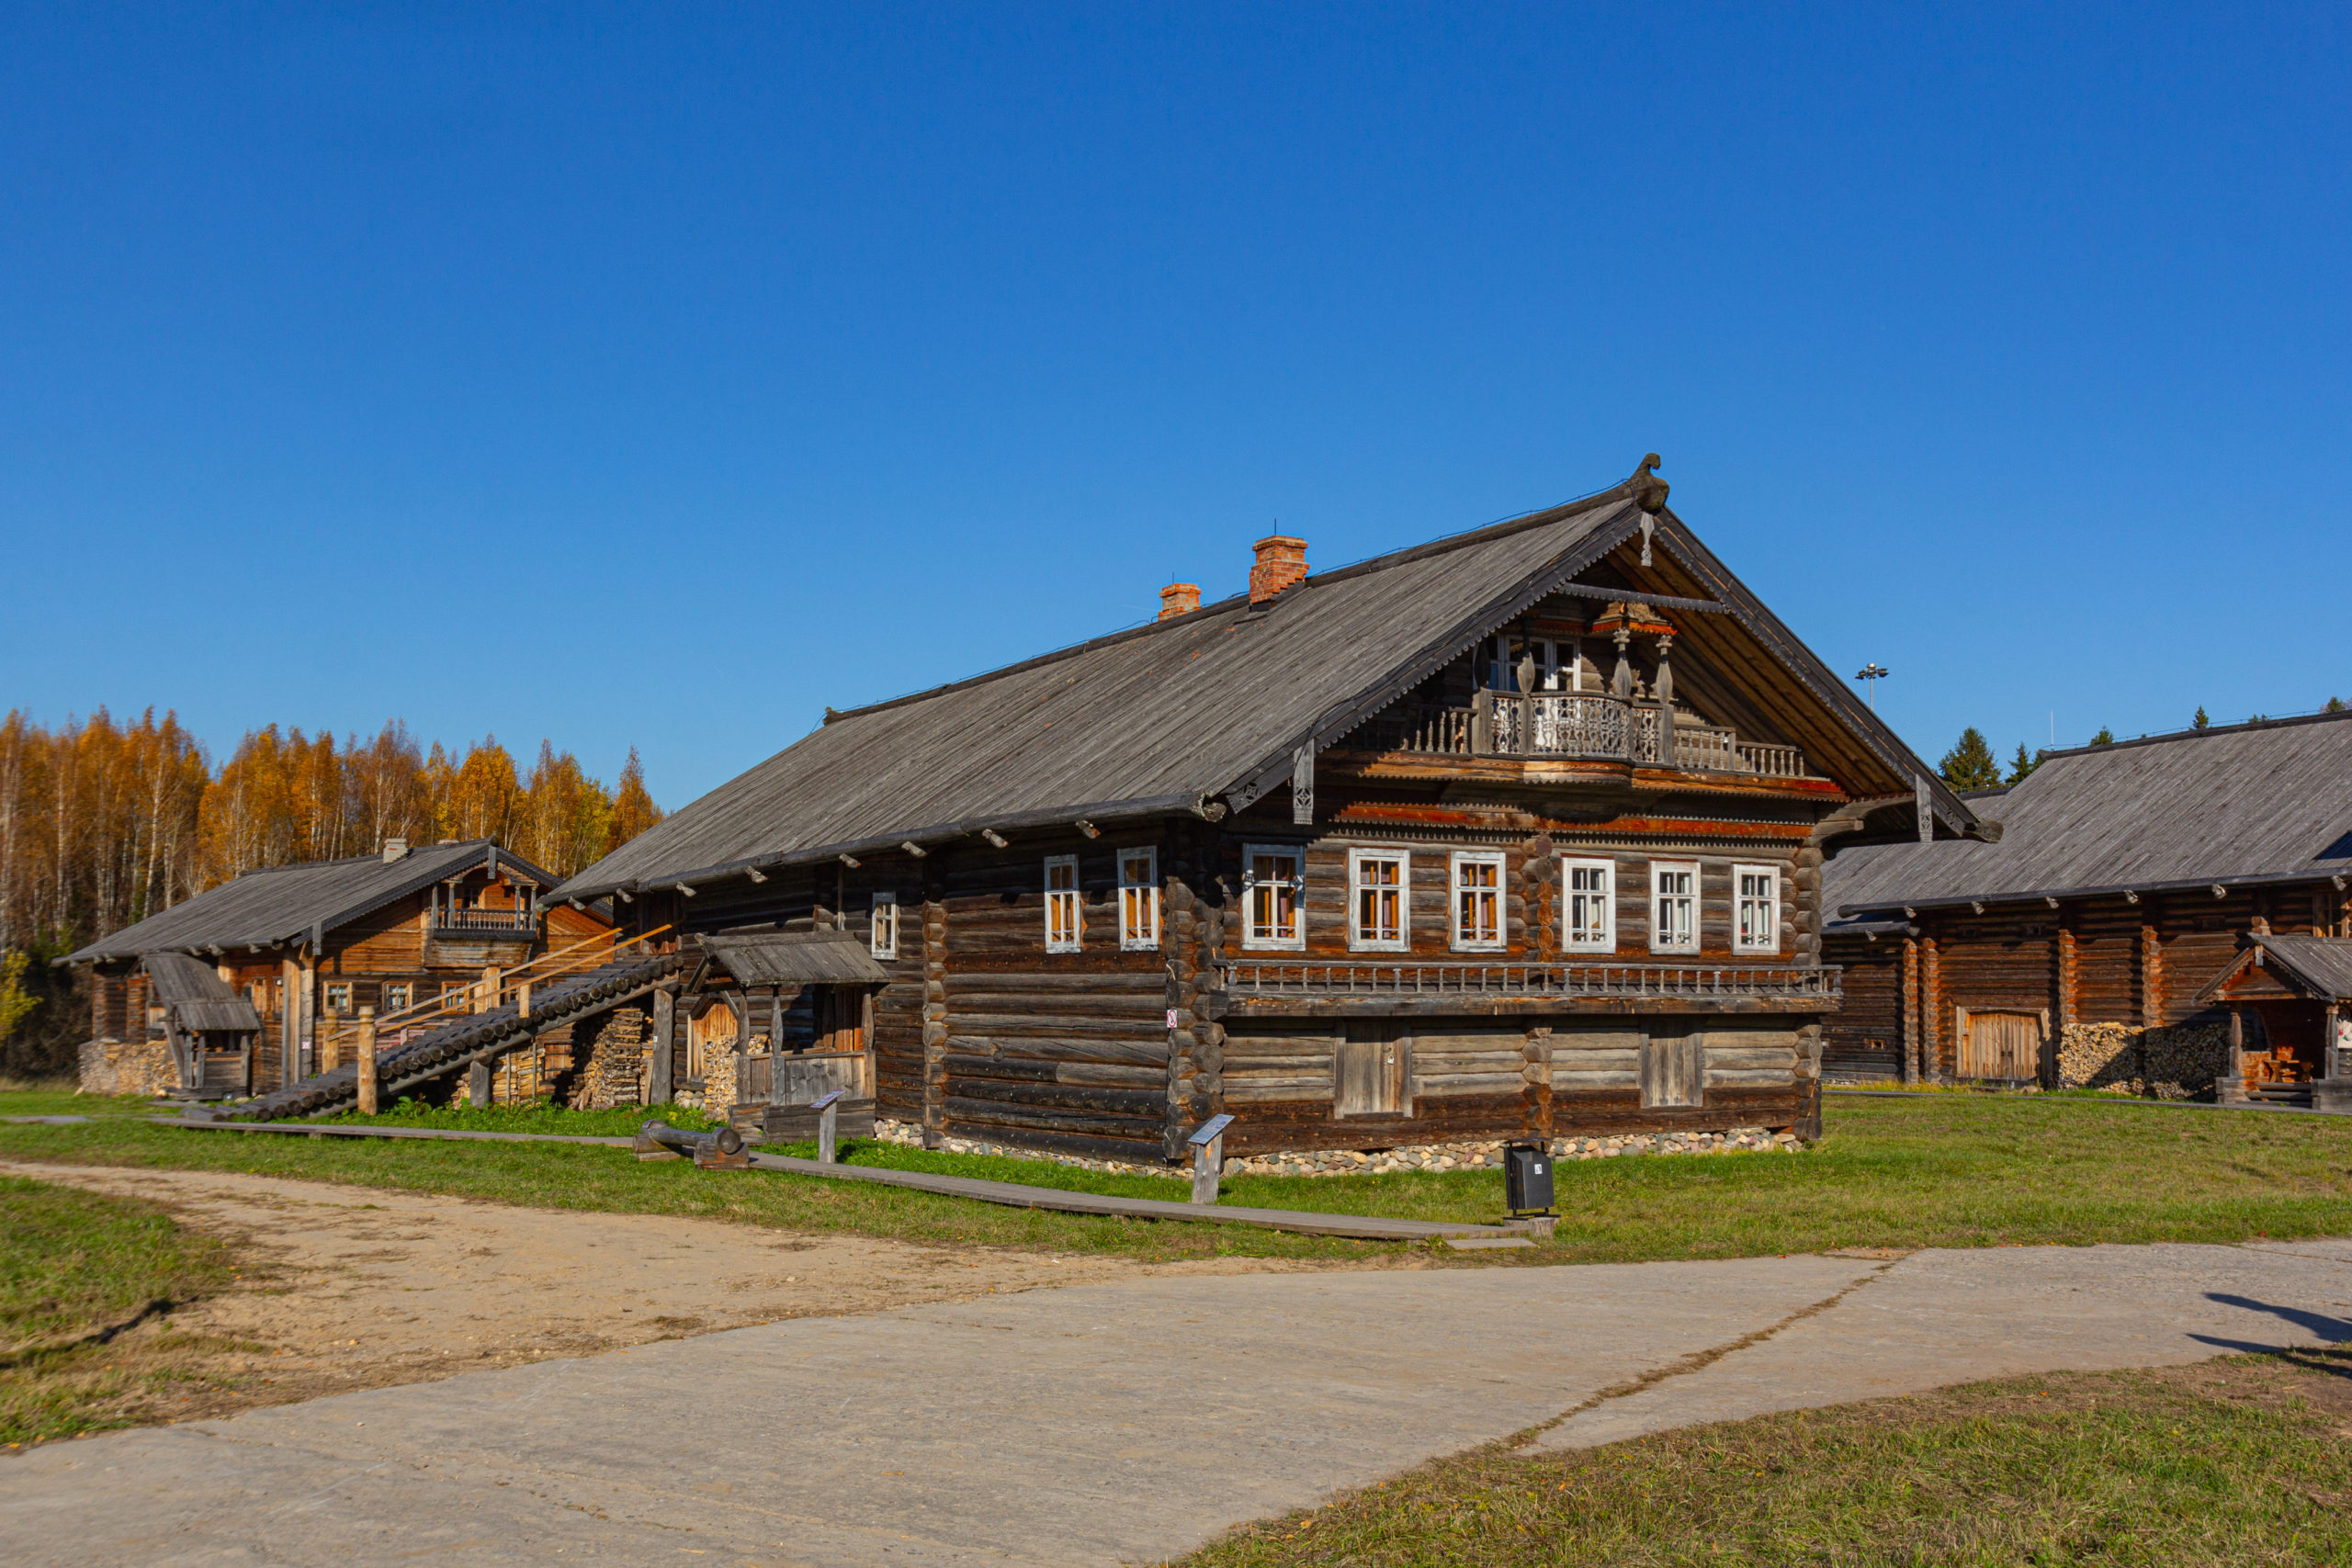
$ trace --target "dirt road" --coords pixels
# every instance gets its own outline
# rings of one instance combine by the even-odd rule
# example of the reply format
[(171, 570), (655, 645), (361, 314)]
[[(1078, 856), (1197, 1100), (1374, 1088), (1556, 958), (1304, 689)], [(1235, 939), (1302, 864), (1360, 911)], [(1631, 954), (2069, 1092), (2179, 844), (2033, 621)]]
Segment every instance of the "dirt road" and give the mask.
[(866, 1237), (817, 1235), (716, 1220), (531, 1209), (470, 1200), (237, 1174), (0, 1162), (0, 1172), (161, 1202), (190, 1227), (229, 1242), (244, 1267), (235, 1290), (137, 1327), (117, 1343), (128, 1356), (169, 1340), (175, 1365), (189, 1375), (132, 1413), (143, 1420), (181, 1420), (356, 1390), (595, 1352), (790, 1318), (842, 1315), (1067, 1284), (1171, 1274), (1263, 1272), (1317, 1267), (1250, 1258), (1145, 1266), (1118, 1258), (925, 1247)]

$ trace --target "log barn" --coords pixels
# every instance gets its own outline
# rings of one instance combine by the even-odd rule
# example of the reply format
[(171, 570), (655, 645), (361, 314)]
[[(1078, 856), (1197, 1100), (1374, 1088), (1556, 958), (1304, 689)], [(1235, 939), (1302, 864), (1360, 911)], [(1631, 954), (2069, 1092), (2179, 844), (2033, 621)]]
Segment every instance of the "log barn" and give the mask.
[(1832, 1077), (2102, 1088), (2166, 1098), (2246, 1096), (2287, 1104), (2337, 1103), (2346, 1017), (2337, 987), (2352, 969), (2352, 713), (2205, 728), (2055, 752), (2012, 789), (1970, 794), (1970, 807), (2002, 826), (1997, 840), (1864, 846), (1837, 859), (1826, 875), (1826, 953), (1844, 972), (1845, 1008), (1826, 1025), (1825, 1068)]
[[(680, 993), (670, 1069), (714, 1103), (757, 1110), (759, 1099), (707, 1075), (813, 1051), (862, 1059), (881, 1114), (949, 1134), (1116, 1160), (1173, 1160), (1192, 1128), (1229, 1112), (1228, 1154), (1612, 1131), (1802, 1126), (1815, 1113), (1818, 1039), (1841, 991), (1819, 948), (1822, 863), (1847, 842), (1975, 833), (1979, 822), (1714, 556), (1671, 508), (1653, 457), (1623, 483), (1583, 500), (1331, 571), (1311, 571), (1300, 538), (1258, 540), (1245, 592), (1206, 606), (1190, 585), (1167, 586), (1157, 620), (967, 680), (844, 712), (557, 888), (558, 897), (612, 898), (622, 929), (709, 949), (704, 979)], [(875, 967), (862, 977), (822, 972), (803, 945), (848, 936)], [(798, 1081), (788, 1060), (764, 1069), (769, 1104), (788, 1106)]]
[[(221, 1098), (277, 1090), (335, 1065), (336, 1047), (363, 1011), (390, 1020), (424, 1015), (509, 969), (556, 950), (610, 942), (612, 923), (603, 903), (542, 902), (558, 879), (485, 839), (414, 848), (395, 838), (372, 855), (254, 870), (69, 954), (62, 962), (92, 966), (92, 1040), (84, 1052), (88, 1087)], [(510, 1060), (502, 1077), (502, 1097), (534, 1098), (545, 1074), (563, 1071), (562, 1041), (550, 1042), (556, 1056)]]

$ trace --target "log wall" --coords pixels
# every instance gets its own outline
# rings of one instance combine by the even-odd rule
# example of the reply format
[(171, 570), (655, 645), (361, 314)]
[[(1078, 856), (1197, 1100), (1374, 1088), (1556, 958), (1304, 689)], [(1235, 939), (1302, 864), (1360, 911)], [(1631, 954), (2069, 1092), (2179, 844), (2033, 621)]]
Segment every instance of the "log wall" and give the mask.
[(2135, 904), (2120, 896), (2048, 903), (1988, 906), (1982, 916), (1970, 909), (1918, 909), (1914, 920), (1923, 955), (1931, 952), (1934, 987), (1933, 1016), (1907, 1017), (1900, 983), (1901, 939), (1832, 938), (1825, 959), (1843, 966), (1845, 1004), (1826, 1024), (1830, 1062), (1839, 1077), (1892, 1076), (1869, 1041), (1901, 1041), (1906, 1026), (1935, 1042), (1938, 1070), (1950, 1075), (1957, 1011), (2048, 1011), (2053, 1037), (2071, 1026), (2115, 1025), (2133, 1031), (2215, 1022), (2222, 1012), (2195, 998), (2237, 957), (2257, 919), (2275, 931), (2336, 934), (2345, 919), (2331, 886), (2316, 883), (2254, 891), (2232, 889), (2220, 898), (2204, 890), (2146, 894)]
[[(862, 865), (772, 872), (763, 880), (705, 885), (695, 897), (648, 896), (634, 917), (707, 931), (842, 924), (865, 933), (874, 893), (891, 892), (899, 908), (899, 953), (873, 1002), (878, 1111), (922, 1124), (929, 1138), (968, 1137), (1133, 1161), (1181, 1158), (1183, 1135), (1220, 1111), (1238, 1116), (1228, 1148), (1362, 1147), (1568, 1130), (1589, 1111), (1612, 1125), (1729, 1126), (1757, 1110), (1739, 1098), (1768, 1092), (1781, 1110), (1795, 1102), (1800, 1020), (1706, 1040), (1704, 1106), (1643, 1109), (1638, 1102), (1639, 1028), (1573, 1016), (1410, 1021), (1408, 1111), (1385, 1119), (1334, 1114), (1339, 1023), (1313, 1019), (1231, 1024), (1212, 1015), (1217, 962), (1250, 955), (1239, 943), (1244, 851), (1252, 843), (1289, 843), (1303, 849), (1307, 953), (1348, 956), (1348, 852), (1352, 846), (1403, 847), (1410, 856), (1410, 952), (1430, 960), (1527, 958), (1554, 921), (1555, 854), (1611, 853), (1617, 862), (1620, 953), (1647, 962), (1648, 854), (1497, 829), (1409, 838), (1348, 825), (1310, 832), (1247, 818), (1215, 826), (1189, 819), (1091, 838), (1074, 830), (1030, 831), (1001, 849), (972, 839), (915, 857), (898, 852), (864, 856)], [(1797, 836), (1736, 850), (1661, 844), (1658, 857), (1701, 863), (1702, 958), (1770, 964), (1776, 955), (1732, 955), (1734, 864), (1771, 863), (1782, 870), (1781, 963), (1797, 948)], [(1507, 950), (1496, 955), (1456, 953), (1451, 945), (1451, 851), (1456, 847), (1501, 852)], [(1158, 851), (1162, 902), (1159, 948), (1133, 953), (1119, 949), (1118, 852), (1148, 842)], [(1045, 861), (1077, 855), (1081, 922), (1079, 952), (1046, 952)], [(1634, 1093), (1630, 1112), (1607, 1095)]]

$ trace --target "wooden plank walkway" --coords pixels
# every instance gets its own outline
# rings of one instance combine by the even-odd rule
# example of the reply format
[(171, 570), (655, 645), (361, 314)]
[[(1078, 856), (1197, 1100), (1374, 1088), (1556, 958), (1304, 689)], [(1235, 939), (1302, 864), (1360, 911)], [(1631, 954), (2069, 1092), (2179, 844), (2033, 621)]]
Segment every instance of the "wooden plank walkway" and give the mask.
[(632, 1147), (632, 1137), (523, 1134), (446, 1129), (330, 1125), (307, 1122), (220, 1122), (183, 1118), (153, 1118), (150, 1124), (205, 1131), (219, 1131), (312, 1137), (346, 1137), (461, 1141), (551, 1142)]
[[(813, 1160), (752, 1151), (752, 1167), (821, 1179), (891, 1186), (1009, 1206), (1109, 1216), (1227, 1224), (1344, 1238), (1413, 1242), (1450, 1237), (1524, 1236), (1542, 1233), (1535, 1224), (1452, 1223), (1137, 1199), (883, 1168), (821, 1164)], [(303, 1122), (229, 1122), (159, 1118), (153, 1124), (210, 1132), (236, 1132), (312, 1137), (361, 1137), (463, 1141), (555, 1142), (631, 1147), (632, 1138), (390, 1127), (335, 1126)]]
[(1439, 1222), (1136, 1199), (882, 1168), (831, 1165), (789, 1156), (754, 1152), (749, 1156), (754, 1167), (812, 1176), (901, 1187), (1006, 1205), (1091, 1214), (1232, 1224), (1348, 1238), (1413, 1241), (1455, 1236), (1492, 1236), (1530, 1234), (1526, 1227)]

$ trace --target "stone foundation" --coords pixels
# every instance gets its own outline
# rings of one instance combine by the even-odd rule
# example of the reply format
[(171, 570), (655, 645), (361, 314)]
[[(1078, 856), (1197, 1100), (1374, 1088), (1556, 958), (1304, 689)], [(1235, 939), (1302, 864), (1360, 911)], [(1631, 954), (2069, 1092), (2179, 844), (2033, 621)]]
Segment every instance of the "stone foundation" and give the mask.
[(2061, 1088), (2086, 1088), (2121, 1095), (2161, 1100), (2186, 1100), (2209, 1097), (2228, 1056), (2228, 1025), (2222, 1022), (2143, 1029), (2121, 1023), (2069, 1024), (2062, 1031), (2057, 1056)]
[(176, 1089), (180, 1079), (167, 1043), (161, 1041), (125, 1042), (107, 1038), (85, 1042), (79, 1052), (79, 1092), (104, 1095), (162, 1095)]
[[(1223, 1175), (1330, 1176), (1501, 1168), (1507, 1139), (1395, 1147), (1373, 1153), (1325, 1150), (1284, 1152), (1226, 1160)], [(1564, 1161), (1647, 1155), (1800, 1152), (1804, 1145), (1792, 1134), (1756, 1127), (1713, 1133), (1665, 1133), (1599, 1137), (1555, 1137), (1551, 1145), (1555, 1158)], [(1035, 1159), (1077, 1168), (1114, 1173), (1182, 1178), (1187, 1169), (1160, 1163), (1134, 1164), (1041, 1152), (996, 1142), (949, 1136), (940, 1145), (944, 1152)], [(922, 1131), (918, 1124), (876, 1118), (876, 1135), (878, 1141), (920, 1147)]]

